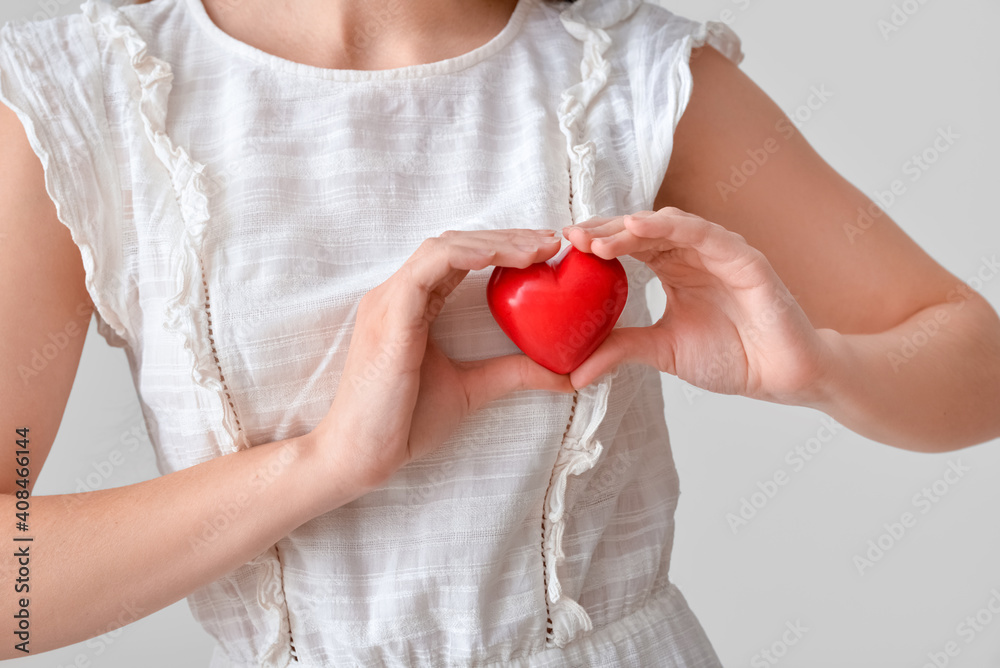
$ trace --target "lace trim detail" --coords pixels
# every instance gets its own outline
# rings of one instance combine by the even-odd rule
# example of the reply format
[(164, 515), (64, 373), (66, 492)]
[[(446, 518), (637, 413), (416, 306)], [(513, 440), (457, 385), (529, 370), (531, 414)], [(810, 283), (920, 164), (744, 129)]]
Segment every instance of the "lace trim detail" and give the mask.
[(192, 357), (192, 378), (195, 383), (217, 395), (222, 409), (225, 444), (220, 443), (220, 448), (233, 452), (249, 447), (249, 442), (239, 424), (216, 365), (210, 340), (204, 334), (207, 328), (206, 315), (200, 297), (200, 259), (209, 213), (204, 165), (193, 160), (183, 147), (176, 146), (166, 133), (167, 100), (172, 86), (173, 75), (169, 65), (149, 54), (145, 41), (115, 8), (104, 2), (87, 0), (80, 9), (93, 24), (100, 26), (110, 39), (120, 41), (128, 53), (141, 90), (140, 113), (147, 136), (158, 157), (168, 170), (184, 222), (184, 229), (176, 275), (177, 293), (167, 302), (164, 329), (180, 333), (184, 339), (184, 347)]

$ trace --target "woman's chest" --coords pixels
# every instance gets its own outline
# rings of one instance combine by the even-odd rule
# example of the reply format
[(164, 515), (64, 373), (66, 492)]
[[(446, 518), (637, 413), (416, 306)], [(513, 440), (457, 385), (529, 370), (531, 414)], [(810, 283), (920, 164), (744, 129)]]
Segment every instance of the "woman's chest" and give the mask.
[[(325, 86), (284, 90), (281, 96), (205, 90), (179, 85), (171, 96), (170, 135), (203, 169), (208, 216), (198, 258), (205, 313), (202, 326), (231, 408), (251, 443), (276, 440), (307, 431), (323, 417), (337, 391), (359, 298), (398, 269), (423, 241), (444, 231), (527, 227), (559, 230), (571, 222), (572, 179), (567, 144), (558, 115), (560, 85), (529, 75), (516, 82), (499, 70), (493, 75), (458, 80), (428, 80), (406, 94), (385, 86)], [(518, 352), (492, 319), (484, 296), (490, 270), (471, 272), (449, 298), (431, 331), (445, 353), (461, 360)], [(597, 147), (598, 214), (612, 215), (642, 208), (627, 170), (629, 147), (618, 141), (614, 121), (588, 129), (587, 137)], [(626, 257), (632, 292), (621, 323), (637, 322), (644, 310), (645, 268)], [(611, 119), (623, 110), (609, 101), (593, 110), (595, 118)], [(254, 86), (236, 77), (221, 86)]]

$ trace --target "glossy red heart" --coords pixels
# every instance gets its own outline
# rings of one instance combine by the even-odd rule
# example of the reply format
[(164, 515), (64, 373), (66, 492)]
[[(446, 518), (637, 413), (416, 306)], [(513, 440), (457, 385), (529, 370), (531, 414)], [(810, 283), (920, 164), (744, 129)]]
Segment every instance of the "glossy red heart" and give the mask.
[(495, 267), (487, 286), (487, 301), (492, 314), (501, 328), (523, 353), (549, 370), (562, 374), (571, 372), (590, 356), (609, 335), (625, 306), (628, 292), (627, 273), (618, 259), (605, 260), (591, 253), (583, 253), (570, 245), (549, 260), (523, 268)]

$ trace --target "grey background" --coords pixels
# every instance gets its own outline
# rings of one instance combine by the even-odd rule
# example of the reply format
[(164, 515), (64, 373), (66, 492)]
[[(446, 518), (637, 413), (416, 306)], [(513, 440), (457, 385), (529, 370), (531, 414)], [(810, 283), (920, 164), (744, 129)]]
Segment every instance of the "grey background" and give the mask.
[[(951, 639), (961, 650), (947, 665), (962, 668), (1000, 667), (1000, 614), (967, 644), (956, 626), (983, 609), (1000, 582), (999, 486), (993, 473), (1000, 464), (1000, 441), (942, 455), (916, 454), (882, 445), (842, 430), (797, 473), (784, 461), (785, 453), (819, 434), (820, 412), (692, 391), (689, 385), (664, 375), (666, 415), (681, 483), (672, 574), (704, 625), (725, 666), (921, 667)], [(999, 57), (994, 45), (1000, 10), (996, 0), (804, 2), (800, 0), (663, 0), (672, 11), (700, 20), (724, 19), (740, 34), (747, 57), (741, 67), (790, 114), (807, 100), (811, 86), (824, 86), (834, 95), (802, 125), (803, 133), (831, 165), (869, 195), (902, 176), (902, 163), (931, 144), (938, 128), (950, 126), (961, 137), (889, 211), (894, 220), (953, 273), (966, 280), (991, 256), (1000, 253), (1000, 230), (994, 212), (1000, 130)], [(122, 435), (142, 423), (125, 355), (105, 344), (91, 324), (78, 376), (58, 437), (36, 487), (36, 494), (71, 493), (117, 449), (124, 451), (124, 461), (99, 486), (121, 486), (157, 476), (148, 439), (133, 451)], [(206, 666), (213, 641), (194, 621), (184, 600), (105, 637), (13, 662), (25, 666), (80, 666)], [(910, 498), (939, 477), (957, 459), (970, 470), (946, 495), (876, 563), (861, 576), (851, 560), (905, 511), (915, 511)], [(735, 535), (725, 518), (779, 469), (789, 474), (789, 482)], [(78, 11), (75, 0), (3, 0), (0, 21)], [(758, 654), (780, 640), (788, 622), (808, 629), (775, 664)], [(879, 19), (890, 20), (894, 8), (916, 10), (887, 40), (878, 28)], [(1000, 277), (993, 277), (980, 291), (1000, 309)], [(663, 307), (662, 291), (649, 290), (654, 315)]]

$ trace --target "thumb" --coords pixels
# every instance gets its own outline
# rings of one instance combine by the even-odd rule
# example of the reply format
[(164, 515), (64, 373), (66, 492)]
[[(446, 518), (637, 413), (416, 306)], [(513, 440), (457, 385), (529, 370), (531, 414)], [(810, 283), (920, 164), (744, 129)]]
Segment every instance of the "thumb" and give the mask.
[(579, 366), (570, 373), (571, 384), (577, 389), (588, 385), (604, 373), (613, 369), (623, 362), (636, 361), (651, 365), (660, 370), (659, 361), (660, 356), (657, 346), (657, 341), (652, 327), (623, 327), (612, 329), (611, 333), (594, 352)]
[(475, 410), (484, 404), (514, 391), (534, 389), (571, 393), (575, 391), (568, 375), (558, 374), (543, 367), (523, 354), (512, 354), (473, 362), (464, 362), (464, 380), (469, 398), (470, 410)]

